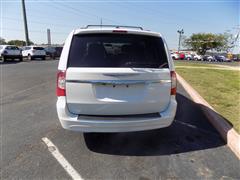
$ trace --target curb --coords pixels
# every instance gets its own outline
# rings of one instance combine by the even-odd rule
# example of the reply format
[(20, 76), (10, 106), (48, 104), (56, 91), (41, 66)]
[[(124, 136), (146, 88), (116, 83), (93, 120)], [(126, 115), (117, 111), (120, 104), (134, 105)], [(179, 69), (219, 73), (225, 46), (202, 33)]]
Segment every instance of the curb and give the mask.
[(240, 159), (240, 136), (226, 120), (205, 100), (201, 97), (199, 93), (195, 90), (178, 74), (177, 75), (177, 79), (178, 81), (183, 87), (190, 96), (195, 103), (199, 104), (204, 113), (207, 117), (210, 122), (217, 130), (220, 134), (221, 136), (230, 148), (239, 159)]

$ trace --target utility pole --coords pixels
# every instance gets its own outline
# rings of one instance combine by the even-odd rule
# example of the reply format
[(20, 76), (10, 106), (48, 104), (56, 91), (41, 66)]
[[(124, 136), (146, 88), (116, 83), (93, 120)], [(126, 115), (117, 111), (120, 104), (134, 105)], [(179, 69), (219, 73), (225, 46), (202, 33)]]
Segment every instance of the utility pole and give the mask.
[(27, 23), (26, 11), (25, 6), (25, 0), (22, 0), (22, 8), (23, 14), (24, 24), (25, 36), (26, 42), (26, 46), (30, 45), (29, 44), (28, 28)]
[(180, 50), (181, 42), (182, 34), (184, 34), (184, 30), (183, 29), (181, 30), (176, 31), (179, 33), (179, 37), (178, 50), (178, 54)]

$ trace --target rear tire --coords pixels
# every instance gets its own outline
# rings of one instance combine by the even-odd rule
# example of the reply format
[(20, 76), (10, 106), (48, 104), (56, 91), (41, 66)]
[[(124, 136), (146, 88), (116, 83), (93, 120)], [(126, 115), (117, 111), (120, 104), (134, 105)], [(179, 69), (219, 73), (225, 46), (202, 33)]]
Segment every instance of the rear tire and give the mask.
[(23, 57), (20, 57), (19, 60), (20, 62), (23, 61)]
[(0, 63), (4, 63), (5, 59), (4, 56), (0, 58)]
[(27, 57), (28, 61), (31, 61), (32, 59), (31, 55), (29, 53)]

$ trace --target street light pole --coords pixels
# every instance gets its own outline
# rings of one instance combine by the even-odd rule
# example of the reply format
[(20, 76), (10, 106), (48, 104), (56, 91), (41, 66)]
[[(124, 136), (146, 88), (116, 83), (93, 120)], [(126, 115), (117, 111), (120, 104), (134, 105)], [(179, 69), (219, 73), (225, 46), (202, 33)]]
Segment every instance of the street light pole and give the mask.
[(25, 0), (22, 0), (22, 8), (23, 14), (24, 24), (25, 36), (26, 42), (26, 46), (30, 45), (29, 44), (28, 28), (27, 23), (26, 11), (25, 6)]
[(181, 42), (182, 34), (184, 34), (184, 30), (183, 29), (181, 30), (176, 31), (179, 33), (179, 37), (178, 50), (178, 54), (180, 50)]

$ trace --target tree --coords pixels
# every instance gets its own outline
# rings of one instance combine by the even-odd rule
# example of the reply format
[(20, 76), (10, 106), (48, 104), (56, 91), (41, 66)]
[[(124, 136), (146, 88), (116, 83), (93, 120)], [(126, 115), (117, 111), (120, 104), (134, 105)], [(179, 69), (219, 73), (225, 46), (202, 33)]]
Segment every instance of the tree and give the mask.
[(6, 42), (4, 38), (0, 37), (0, 45), (2, 45), (6, 44)]
[(223, 34), (225, 37), (226, 42), (222, 49), (223, 50), (227, 52), (227, 53), (231, 51), (232, 50), (234, 50), (232, 49), (236, 46), (235, 44), (237, 40), (238, 36), (239, 35), (234, 36), (234, 35), (228, 32), (226, 32)]
[(226, 51), (228, 47), (229, 41), (229, 39), (227, 35), (225, 34), (221, 34), (203, 33), (199, 33), (197, 34), (192, 34), (189, 38), (185, 39), (184, 44), (184, 46), (198, 52), (200, 54), (204, 55), (208, 49), (209, 50)]
[[(21, 46), (25, 46), (26, 44), (26, 42), (22, 40), (11, 40), (7, 42), (7, 44), (12, 45)], [(35, 44), (31, 41), (29, 41), (29, 45)]]

